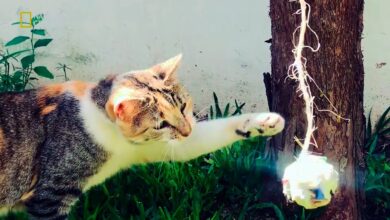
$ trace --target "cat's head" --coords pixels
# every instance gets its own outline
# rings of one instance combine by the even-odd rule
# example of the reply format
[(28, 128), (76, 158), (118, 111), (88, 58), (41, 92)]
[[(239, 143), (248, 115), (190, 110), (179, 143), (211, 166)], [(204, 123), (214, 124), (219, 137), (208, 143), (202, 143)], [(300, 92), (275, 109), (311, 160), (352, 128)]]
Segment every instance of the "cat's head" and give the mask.
[(105, 107), (107, 114), (112, 121), (115, 122), (121, 132), (129, 141), (137, 143), (142, 143), (151, 141), (166, 142), (173, 140), (181, 140), (190, 135), (194, 124), (193, 111), (193, 103), (187, 91), (179, 84), (176, 72), (181, 61), (182, 56), (178, 55), (162, 63), (156, 65), (148, 69), (133, 71), (118, 75), (113, 79), (111, 93)]

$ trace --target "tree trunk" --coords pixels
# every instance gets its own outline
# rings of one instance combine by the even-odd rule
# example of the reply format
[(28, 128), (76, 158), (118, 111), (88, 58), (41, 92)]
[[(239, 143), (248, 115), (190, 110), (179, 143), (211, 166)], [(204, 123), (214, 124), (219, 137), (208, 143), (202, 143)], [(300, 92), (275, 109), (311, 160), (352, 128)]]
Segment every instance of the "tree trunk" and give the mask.
[[(333, 198), (331, 203), (326, 209), (321, 219), (361, 219), (361, 206), (362, 197), (361, 190), (362, 178), (357, 177), (362, 172), (356, 172), (364, 166), (362, 152), (364, 137), (364, 129), (363, 94), (364, 74), (361, 47), (363, 0), (306, 0), (311, 6), (310, 26), (318, 34), (321, 47), (317, 54), (305, 49), (303, 54), (307, 59), (307, 69), (309, 73), (337, 109), (340, 115), (350, 119), (350, 122), (341, 120), (329, 113), (315, 111), (315, 118), (317, 129), (314, 134), (319, 147), (313, 151), (327, 155), (329, 161), (337, 168), (340, 177), (339, 190)], [(273, 140), (273, 145), (282, 148), (278, 155), (279, 170), (283, 171), (286, 165), (293, 161), (293, 152), (300, 147), (294, 142), (294, 137), (303, 138), (306, 131), (306, 122), (303, 105), (303, 99), (296, 94), (297, 83), (289, 79), (286, 80), (288, 67), (293, 61), (292, 48), (293, 50), (292, 34), (300, 22), (300, 16), (293, 15), (299, 8), (299, 3), (286, 0), (270, 0), (270, 14), (272, 26), (272, 42), (271, 51), (272, 59), (271, 88), (272, 99), (271, 110), (281, 113), (288, 121), (284, 132)], [(315, 98), (315, 102), (319, 109), (331, 109), (329, 104), (320, 93), (318, 89), (311, 83), (311, 90)], [(305, 44), (316, 47), (316, 38), (312, 33), (306, 32)]]

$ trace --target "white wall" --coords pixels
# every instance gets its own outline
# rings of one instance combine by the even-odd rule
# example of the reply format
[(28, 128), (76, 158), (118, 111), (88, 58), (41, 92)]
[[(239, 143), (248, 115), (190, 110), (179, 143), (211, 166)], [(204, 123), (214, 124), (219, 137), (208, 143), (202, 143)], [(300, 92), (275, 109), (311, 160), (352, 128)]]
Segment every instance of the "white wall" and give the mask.
[[(268, 0), (248, 0), (244, 1), (230, 0), (167, 0), (163, 1), (143, 0), (123, 0), (111, 1), (103, 0), (87, 1), (65, 0), (47, 1), (43, 0), (25, 1), (3, 0), (0, 4), (0, 40), (4, 42), (16, 35), (27, 32), (9, 24), (19, 18), (19, 11), (30, 11), (34, 14), (45, 13), (45, 20), (40, 26), (47, 29), (54, 40), (45, 52), (41, 53), (40, 61), (54, 68), (58, 62), (69, 64), (73, 69), (70, 74), (72, 79), (92, 80), (96, 81), (109, 73), (123, 72), (132, 69), (145, 68), (157, 62), (181, 52), (184, 54), (184, 62), (180, 70), (180, 78), (193, 95), (198, 110), (208, 106), (212, 101), (212, 91), (216, 91), (222, 101), (231, 101), (236, 98), (247, 103), (246, 111), (262, 111), (267, 109), (264, 86), (262, 80), (262, 73), (270, 70), (270, 58), (269, 45), (263, 41), (270, 38), (270, 20), (268, 16)], [(390, 14), (384, 12), (390, 5), (389, 0), (375, 0), (366, 2), (364, 42), (364, 52), (366, 72), (365, 101), (366, 109), (374, 105), (380, 113), (390, 103), (389, 85), (390, 80), (390, 61), (389, 24)], [(388, 64), (379, 69), (374, 66), (379, 62), (387, 62)]]
[[(362, 46), (364, 58), (365, 78), (365, 92), (364, 96), (365, 108), (367, 112), (373, 107), (373, 115), (381, 114), (386, 108), (390, 106), (390, 21), (390, 14), (388, 10), (390, 9), (390, 0), (366, 0), (364, 15), (364, 28)], [(376, 66), (381, 63), (386, 63), (386, 65), (380, 68)]]

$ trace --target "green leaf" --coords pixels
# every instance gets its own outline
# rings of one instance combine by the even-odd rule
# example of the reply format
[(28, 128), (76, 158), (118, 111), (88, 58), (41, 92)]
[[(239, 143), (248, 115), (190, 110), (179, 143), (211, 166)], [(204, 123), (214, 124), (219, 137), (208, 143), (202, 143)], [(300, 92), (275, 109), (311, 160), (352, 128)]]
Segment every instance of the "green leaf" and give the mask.
[(44, 16), (44, 14), (39, 14), (37, 15), (32, 17), (32, 25), (34, 26), (41, 22), (43, 20)]
[(10, 25), (16, 25), (25, 24), (30, 25), (30, 23), (28, 22), (24, 22), (16, 21), (18, 22), (14, 22)]
[(14, 38), (10, 41), (5, 44), (5, 46), (9, 46), (16, 45), (23, 42), (28, 39), (30, 38), (27, 36), (18, 36)]
[(12, 77), (14, 82), (20, 81), (21, 77), (23, 76), (23, 72), (19, 70), (15, 72), (14, 71), (13, 77)]
[(223, 117), (228, 117), (229, 115), (228, 116), (229, 113), (230, 103), (228, 103), (225, 108), (223, 115)]
[(236, 109), (234, 113), (233, 112), (232, 116), (239, 114), (239, 115), (242, 114), (242, 109), (245, 105), (245, 103), (244, 103), (240, 105), (238, 103), (236, 99), (235, 101), (235, 105)]
[(53, 39), (40, 39), (36, 41), (34, 45), (34, 48), (43, 47), (48, 45)]
[(35, 61), (35, 55), (33, 54), (26, 56), (21, 59), (21, 62), (22, 66), (24, 69), (28, 67)]
[(33, 29), (30, 31), (34, 34), (42, 36), (45, 36), (46, 33), (44, 29)]
[(4, 55), (2, 59), (0, 59), (0, 64), (4, 62), (10, 58), (10, 57), (15, 58), (22, 53), (29, 51), (32, 51), (29, 49), (25, 50), (17, 51), (16, 52), (9, 54), (5, 56)]
[(302, 209), (301, 220), (306, 220), (306, 215), (305, 208), (302, 207)]
[(0, 64), (6, 61), (9, 57), (5, 56), (2, 56), (4, 57), (0, 59)]
[(390, 105), (380, 117), (377, 124), (376, 129), (378, 131), (382, 130), (385, 126), (385, 123), (384, 123), (386, 120), (387, 114), (388, 114), (390, 110)]
[(373, 140), (370, 145), (369, 148), (369, 154), (371, 155), (374, 151), (377, 145), (378, 140), (378, 136), (379, 135), (375, 134)]
[(388, 118), (384, 121), (384, 124), (385, 126), (390, 125), (390, 117)]
[(33, 69), (36, 74), (42, 77), (48, 78), (50, 79), (54, 79), (54, 75), (44, 66), (36, 66), (38, 67), (34, 67), (34, 69)]
[(15, 83), (15, 91), (23, 91), (25, 87), (25, 84), (21, 81), (17, 82), (19, 83)]
[(216, 118), (218, 118), (222, 117), (222, 112), (220, 108), (218, 98), (215, 92), (213, 92), (214, 102), (215, 102)]
[(369, 113), (368, 115), (368, 119), (366, 131), (366, 140), (369, 140), (371, 138), (372, 134), (372, 129), (371, 116), (372, 108), (371, 108)]
[(8, 59), (9, 58), (15, 58), (16, 60), (16, 57), (25, 52), (28, 52), (32, 50), (30, 49), (25, 49), (27, 50), (22, 50), (14, 52), (5, 56), (4, 57), (1, 61), (0, 59), (0, 63), (4, 62), (3, 61)]
[(24, 49), (26, 50), (22, 50), (14, 52), (6, 56), (9, 57), (13, 57), (14, 58), (25, 52), (33, 51), (30, 49)]
[(385, 163), (384, 166), (384, 171), (386, 172), (390, 171), (390, 165), (387, 163)]

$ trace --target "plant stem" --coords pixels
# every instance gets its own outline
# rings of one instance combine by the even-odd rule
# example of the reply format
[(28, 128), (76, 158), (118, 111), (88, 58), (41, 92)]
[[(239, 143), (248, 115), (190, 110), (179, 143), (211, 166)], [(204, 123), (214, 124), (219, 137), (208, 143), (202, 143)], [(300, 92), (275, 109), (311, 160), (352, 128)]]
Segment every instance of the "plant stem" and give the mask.
[[(23, 91), (27, 85), (29, 81), (29, 76), (31, 75), (32, 69), (32, 65), (31, 63), (27, 69), (26, 74), (23, 74), (24, 77), (23, 82), (24, 80), (23, 87)], [(31, 32), (31, 38), (30, 43), (31, 45), (32, 55), (34, 55), (34, 60), (35, 58), (35, 50), (33, 42), (34, 38), (34, 35), (33, 30), (35, 30), (33, 25)]]

